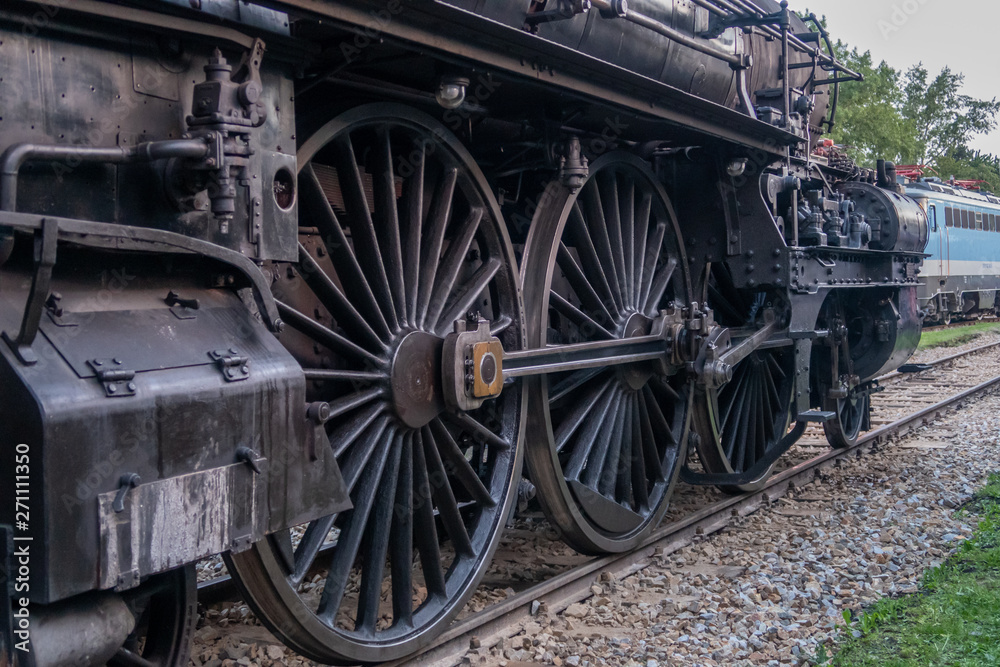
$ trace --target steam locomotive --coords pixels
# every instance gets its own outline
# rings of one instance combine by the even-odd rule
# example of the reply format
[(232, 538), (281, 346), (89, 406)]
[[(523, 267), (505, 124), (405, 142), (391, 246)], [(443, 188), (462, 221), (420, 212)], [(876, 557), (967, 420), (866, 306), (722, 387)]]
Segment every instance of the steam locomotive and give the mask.
[(639, 545), (662, 518), (678, 478), (737, 492), (758, 488), (809, 422), (822, 422), (833, 447), (849, 446), (866, 425), (873, 378), (905, 361), (920, 337), (916, 287), (928, 231), (925, 211), (898, 190), (891, 165), (864, 171), (820, 143), (835, 119), (838, 86), (856, 76), (838, 63), (824, 29), (771, 0), (7, 0), (0, 9), (0, 571), (10, 596), (0, 607), (0, 664), (185, 664), (196, 616), (193, 561), (221, 552), (243, 595), (265, 625), (302, 656), (328, 663), (375, 662), (402, 657), (427, 645), (456, 616), (484, 573), (512, 510), (523, 467), (549, 520), (571, 546), (588, 553), (619, 552)]

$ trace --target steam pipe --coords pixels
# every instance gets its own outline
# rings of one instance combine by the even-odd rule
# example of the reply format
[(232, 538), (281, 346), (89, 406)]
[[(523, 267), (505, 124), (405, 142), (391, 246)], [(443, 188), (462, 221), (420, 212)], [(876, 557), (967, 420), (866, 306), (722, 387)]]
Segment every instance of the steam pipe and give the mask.
[(623, 19), (662, 35), (689, 48), (724, 61), (735, 67), (744, 67), (744, 60), (741, 55), (724, 52), (712, 46), (707, 42), (685, 34), (647, 16), (628, 9), (620, 10), (621, 4), (610, 0), (592, 0), (592, 6), (602, 10), (608, 11)]
[(36, 160), (52, 161), (73, 159), (85, 162), (118, 164), (123, 163), (149, 162), (162, 159), (181, 158), (199, 159), (208, 155), (209, 145), (202, 139), (182, 139), (140, 143), (130, 147), (90, 147), (47, 145), (24, 143), (11, 145), (0, 157), (0, 210), (15, 211), (19, 170), (26, 162)]

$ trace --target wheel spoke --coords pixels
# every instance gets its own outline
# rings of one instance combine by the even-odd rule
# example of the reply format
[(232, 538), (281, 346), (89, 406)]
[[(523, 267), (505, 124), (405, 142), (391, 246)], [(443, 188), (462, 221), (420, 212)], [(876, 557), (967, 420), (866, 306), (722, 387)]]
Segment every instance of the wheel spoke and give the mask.
[(593, 413), (586, 421), (587, 427), (577, 439), (565, 469), (565, 478), (570, 479), (576, 479), (590, 486), (582, 477), (593, 465), (595, 461), (603, 462), (612, 437), (616, 411), (621, 397), (620, 387), (612, 386), (606, 401), (602, 402), (602, 409)]
[(396, 434), (391, 443), (386, 466), (377, 487), (373, 516), (367, 523), (365, 538), (366, 546), (359, 593), (356, 626), (360, 626), (360, 630), (370, 636), (374, 636), (378, 619), (382, 594), (382, 583), (385, 577), (386, 561), (399, 470), (402, 445), (402, 434)]
[(566, 377), (552, 384), (549, 389), (549, 399), (550, 405), (556, 405), (580, 387), (608, 370), (607, 366), (606, 367), (590, 368), (572, 372)]
[(621, 241), (623, 252), (624, 273), (626, 289), (624, 297), (627, 306), (634, 308), (638, 305), (634, 302), (634, 291), (636, 283), (634, 255), (635, 243), (635, 183), (633, 179), (627, 176), (621, 177), (625, 182), (623, 193), (620, 197)]
[(455, 288), (461, 270), (466, 261), (472, 241), (482, 219), (484, 211), (478, 207), (472, 210), (459, 227), (456, 236), (450, 240), (446, 254), (437, 271), (437, 277), (433, 296), (429, 306), (426, 321), (431, 322), (437, 322), (445, 304)]
[(337, 459), (368, 429), (378, 416), (384, 412), (385, 404), (377, 403), (370, 406), (363, 411), (357, 413), (343, 423), (329, 435), (329, 439), (334, 455)]
[(635, 229), (635, 242), (633, 259), (634, 263), (633, 290), (631, 295), (632, 303), (637, 308), (643, 291), (643, 281), (647, 239), (652, 203), (652, 195), (644, 193), (636, 211), (634, 223)]
[(667, 225), (663, 222), (659, 222), (654, 230), (652, 235), (648, 237), (648, 241), (643, 262), (643, 270), (640, 294), (638, 304), (645, 304), (649, 301), (649, 297), (653, 280), (667, 229)]
[(412, 582), (413, 560), (413, 453), (413, 433), (408, 433), (403, 436), (400, 449), (400, 467), (395, 492), (395, 510), (392, 514), (390, 536), (391, 589), (393, 608), (393, 625), (412, 626), (413, 588)]
[(676, 444), (676, 437), (652, 390), (647, 386), (642, 389), (646, 400), (647, 408), (654, 433), (656, 433), (662, 437), (668, 437), (671, 443)]
[(602, 302), (609, 308), (613, 306), (616, 314), (622, 312), (622, 307), (615, 299), (608, 276), (603, 267), (581, 208), (578, 202), (574, 202), (567, 225), (570, 236), (580, 258), (580, 262), (587, 275), (592, 277), (591, 284), (602, 293)]
[(572, 288), (585, 308), (596, 317), (602, 326), (613, 326), (614, 319), (606, 307), (604, 302), (598, 295), (594, 287), (587, 278), (565, 243), (560, 242), (558, 254), (558, 262)]
[(476, 502), (489, 507), (495, 506), (496, 502), (449, 431), (439, 419), (434, 419), (429, 423), (438, 446), (438, 450), (449, 473), (457, 479)]
[(622, 297), (622, 305), (627, 306), (627, 297), (630, 287), (627, 277), (623, 241), (621, 214), (621, 203), (619, 197), (619, 181), (617, 173), (599, 175), (597, 179), (598, 189), (604, 192), (601, 198), (603, 206), (603, 216), (605, 221), (611, 255), (619, 285), (619, 291)]
[(417, 141), (408, 156), (412, 174), (404, 181), (402, 202), (400, 215), (403, 228), (403, 244), (404, 283), (406, 289), (407, 321), (414, 326), (418, 324), (416, 311), (419, 294), (419, 287), (421, 244), (421, 236), (423, 229), (423, 214), (425, 159), (425, 143)]
[(646, 465), (646, 476), (653, 481), (663, 481), (665, 477), (660, 454), (656, 446), (656, 439), (646, 401), (646, 393), (644, 390), (639, 393), (637, 398), (640, 418), (639, 422), (642, 438), (643, 457)]
[(557, 453), (561, 452), (581, 425), (589, 419), (596, 419), (596, 415), (604, 412), (608, 409), (612, 396), (613, 381), (607, 380), (604, 384), (595, 386), (585, 395), (561, 421), (557, 427), (554, 425), (554, 440)]
[(382, 439), (383, 434), (391, 422), (388, 416), (383, 416), (374, 426), (367, 429), (365, 438), (361, 441), (347, 453), (346, 460), (340, 465), (345, 487), (349, 492), (355, 487), (362, 473)]
[(414, 535), (423, 571), (428, 596), (446, 597), (447, 592), (444, 572), (442, 568), (440, 547), (435, 518), (422, 434), (419, 430), (414, 433), (413, 449), (414, 491)]
[(352, 383), (357, 389), (375, 382), (385, 380), (387, 374), (376, 371), (358, 371), (335, 369), (308, 369), (303, 369), (303, 373), (306, 379), (312, 381), (324, 381)]
[[(647, 446), (644, 440), (642, 421), (640, 413), (640, 400), (638, 394), (632, 394), (630, 402), (632, 413), (631, 422), (630, 458), (631, 468), (629, 472), (631, 483), (631, 492), (640, 513), (646, 513), (649, 509), (649, 500), (647, 476), (649, 468), (646, 453)], [(654, 449), (656, 444), (650, 443)]]
[(393, 331), (398, 328), (389, 281), (383, 261), (374, 224), (365, 193), (364, 183), (360, 172), (351, 138), (346, 134), (336, 139), (337, 172), (340, 182), (355, 251), (362, 265), (372, 277), (369, 282), (387, 322)]
[(632, 449), (633, 441), (633, 427), (635, 423), (632, 396), (628, 396), (623, 405), (624, 412), (622, 421), (620, 450), (618, 459), (615, 463), (616, 476), (609, 486), (609, 492), (620, 504), (633, 506), (632, 482), (632, 474), (634, 463), (634, 458)]
[(294, 586), (299, 586), (308, 573), (327, 538), (338, 515), (329, 515), (310, 522), (294, 553), (294, 568), (289, 577)]
[[(724, 450), (726, 458), (732, 461), (735, 453), (736, 444), (740, 436), (741, 430), (745, 427), (748, 416), (748, 411), (745, 407), (746, 398), (748, 393), (747, 388), (747, 373), (743, 372), (740, 378), (740, 383), (733, 397), (730, 409), (726, 414), (727, 420), (720, 423), (720, 436), (724, 438), (726, 443)], [(730, 415), (735, 416), (735, 420), (729, 420)]]
[(645, 314), (653, 316), (659, 311), (659, 305), (665, 293), (676, 268), (678, 264), (677, 258), (671, 257), (665, 266), (661, 267), (656, 274), (650, 289), (650, 292), (644, 305), (643, 310)]
[(374, 331), (362, 315), (350, 302), (346, 296), (314, 259), (306, 248), (300, 242), (299, 247), (299, 259), (300, 273), (306, 282), (342, 328), (355, 338), (364, 340), (371, 350), (383, 352), (387, 349), (385, 343)]
[(447, 226), (451, 216), (452, 205), (458, 174), (456, 169), (451, 168), (444, 171), (433, 198), (428, 219), (429, 226), (422, 239), (420, 266), (419, 295), (417, 304), (416, 319), (419, 324), (425, 324), (427, 313), (433, 293), (436, 280), (436, 272), (440, 259)]
[(511, 448), (511, 443), (482, 424), (468, 413), (461, 413), (445, 412), (442, 416), (458, 427), (460, 431), (468, 434), (474, 439), (501, 450), (505, 450)]
[(609, 235), (608, 222), (605, 218), (602, 198), (598, 183), (592, 178), (584, 187), (581, 195), (587, 224), (590, 236), (594, 241), (596, 251), (604, 271), (608, 276), (608, 281), (614, 301), (620, 313), (623, 309), (622, 286), (621, 278), (617, 269)]
[(330, 413), (330, 419), (334, 419), (339, 416), (347, 413), (383, 396), (385, 391), (382, 387), (373, 387), (343, 397), (329, 403)]
[(464, 317), (473, 307), (478, 300), (480, 295), (487, 288), (502, 266), (502, 262), (496, 258), (489, 258), (456, 292), (453, 303), (447, 309), (444, 315), (440, 317), (434, 328), (438, 335), (444, 335), (452, 328), (455, 321)]
[(738, 409), (734, 413), (733, 409), (737, 404), (736, 398), (740, 395), (741, 388), (746, 381), (747, 374), (744, 367), (738, 367), (734, 379), (726, 386), (721, 394), (719, 403), (725, 404), (725, 408), (722, 412), (721, 417), (718, 421), (718, 425), (720, 432), (726, 431), (730, 424), (730, 416), (735, 415), (741, 417), (743, 416)]
[(405, 322), (407, 317), (403, 270), (404, 270), (400, 236), (399, 212), (397, 208), (395, 175), (390, 134), (387, 127), (382, 126), (377, 133), (377, 145), (373, 151), (375, 172), (372, 179), (373, 198), (375, 205), (373, 216), (374, 227), (380, 249), (380, 256), (386, 260), (384, 266), (395, 310), (395, 316), (398, 322)]
[(424, 451), (434, 503), (446, 531), (458, 556), (475, 557), (475, 552), (467, 530), (462, 519), (458, 505), (439, 451), (440, 446), (430, 428), (424, 427), (422, 431)]
[(276, 301), (277, 306), (280, 314), (292, 327), (319, 343), (338, 353), (377, 367), (383, 364), (382, 360), (367, 350), (362, 348), (345, 337), (337, 333), (281, 301)]
[(341, 607), (351, 571), (361, 546), (372, 508), (379, 493), (380, 483), (386, 462), (390, 458), (388, 450), (393, 439), (385, 438), (381, 443), (379, 455), (372, 458), (365, 467), (359, 483), (351, 494), (353, 508), (345, 513), (346, 517), (338, 539), (319, 604), (317, 615), (329, 625), (333, 625), (338, 611)]
[(300, 177), (300, 205), (303, 219), (310, 219), (318, 228), (333, 262), (342, 279), (345, 292), (370, 324), (383, 340), (388, 340), (391, 334), (387, 323), (378, 304), (373, 290), (360, 266), (357, 256), (331, 206), (312, 164), (308, 164), (302, 171)]
[(550, 292), (550, 305), (558, 312), (579, 328), (584, 333), (584, 338), (592, 341), (594, 337), (602, 339), (609, 340), (616, 338), (588, 315), (577, 308), (554, 290)]
[(611, 437), (607, 451), (599, 466), (595, 466), (592, 486), (600, 493), (608, 497), (614, 498), (614, 493), (620, 473), (620, 463), (625, 431), (624, 426), (624, 419), (628, 416), (627, 403), (623, 394), (617, 403), (614, 416)]

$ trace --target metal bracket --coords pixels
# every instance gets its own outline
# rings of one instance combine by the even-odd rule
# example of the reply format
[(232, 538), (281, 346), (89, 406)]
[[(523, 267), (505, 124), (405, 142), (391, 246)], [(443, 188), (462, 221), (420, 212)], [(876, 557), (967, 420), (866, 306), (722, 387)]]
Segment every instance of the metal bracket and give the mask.
[(578, 15), (588, 13), (591, 7), (591, 0), (555, 0), (557, 5), (556, 9), (537, 11), (530, 11), (539, 5), (544, 6), (545, 3), (533, 2), (525, 19), (525, 30), (532, 32), (536, 31), (538, 24), (571, 19)]
[(112, 359), (95, 359), (87, 361), (88, 366), (93, 370), (99, 381), (103, 383), (107, 397), (127, 397), (136, 395), (136, 385), (134, 381), (135, 371), (124, 368), (123, 363), (119, 358)]
[(40, 320), (51, 284), (52, 270), (56, 261), (58, 237), (58, 224), (56, 220), (46, 218), (41, 221), (41, 230), (35, 234), (34, 258), (35, 262), (35, 270), (19, 332), (16, 338), (12, 338), (5, 330), (0, 336), (7, 343), (21, 363), (25, 365), (35, 365), (39, 359), (31, 347), (39, 331)]
[(832, 411), (812, 410), (801, 412), (796, 419), (801, 422), (824, 423), (831, 421), (837, 417), (837, 413)]
[(133, 569), (118, 575), (114, 589), (116, 592), (120, 592), (134, 588), (140, 585), (141, 581), (141, 578), (138, 570)]
[(231, 348), (228, 350), (215, 350), (208, 352), (208, 356), (215, 362), (227, 382), (233, 382), (245, 380), (250, 377), (249, 364), (249, 359), (244, 356), (239, 356), (237, 348)]

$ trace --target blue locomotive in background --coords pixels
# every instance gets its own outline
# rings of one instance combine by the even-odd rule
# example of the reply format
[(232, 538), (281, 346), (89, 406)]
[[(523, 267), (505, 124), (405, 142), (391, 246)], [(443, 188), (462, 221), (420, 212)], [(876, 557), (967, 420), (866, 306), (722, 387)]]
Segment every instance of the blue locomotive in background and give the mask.
[(918, 293), (920, 305), (925, 314), (925, 322), (950, 323), (952, 319), (975, 318), (1000, 314), (1000, 299), (997, 294), (1000, 283), (1000, 197), (952, 186), (937, 179), (923, 179), (906, 185), (906, 194), (917, 201), (928, 215), (929, 239), (926, 250), (929, 256), (925, 261), (921, 273), (925, 283)]

